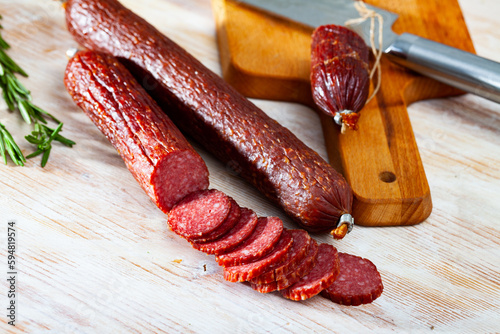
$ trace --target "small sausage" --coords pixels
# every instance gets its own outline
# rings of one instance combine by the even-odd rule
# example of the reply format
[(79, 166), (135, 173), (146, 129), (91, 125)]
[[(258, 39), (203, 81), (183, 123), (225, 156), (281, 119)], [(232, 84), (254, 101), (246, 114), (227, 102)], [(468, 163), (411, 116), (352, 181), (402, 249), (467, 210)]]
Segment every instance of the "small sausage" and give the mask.
[(315, 29), (312, 35), (311, 54), (311, 78), (312, 96), (317, 106), (325, 113), (331, 116), (340, 113), (343, 122), (351, 129), (357, 129), (358, 113), (364, 106), (368, 97), (370, 79), (369, 78), (369, 49), (361, 37), (346, 27), (334, 25), (324, 25)]
[(119, 58), (150, 88), (149, 92), (164, 106), (167, 113), (181, 130), (196, 140), (223, 162), (237, 167), (243, 177), (273, 201), (283, 208), (288, 215), (310, 232), (329, 231), (336, 228), (341, 215), (351, 213), (353, 195), (350, 187), (342, 175), (337, 172), (322, 158), (287, 129), (280, 125), (191, 55), (144, 20), (114, 0), (68, 0), (66, 6), (66, 20), (68, 29), (77, 41), (88, 48), (109, 53)]
[(119, 153), (132, 174), (152, 200), (162, 211), (168, 212), (175, 203), (188, 194), (209, 187), (208, 170), (204, 162), (173, 123), (138, 83), (125, 67), (111, 56), (89, 51), (80, 51), (69, 61), (65, 73), (64, 82), (68, 91), (75, 102), (86, 114), (105, 136)]

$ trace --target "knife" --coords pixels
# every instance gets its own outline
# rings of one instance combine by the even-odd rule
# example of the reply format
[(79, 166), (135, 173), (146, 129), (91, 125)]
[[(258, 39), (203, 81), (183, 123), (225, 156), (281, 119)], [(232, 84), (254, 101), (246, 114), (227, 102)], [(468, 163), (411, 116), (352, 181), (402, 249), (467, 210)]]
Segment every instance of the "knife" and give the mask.
[[(500, 104), (500, 63), (481, 57), (469, 52), (464, 51), (409, 33), (397, 34), (392, 31), (392, 25), (397, 20), (398, 15), (371, 5), (365, 4), (367, 8), (381, 15), (383, 19), (382, 36), (382, 45), (375, 46), (380, 50), (392, 61), (424, 75), (454, 87), (485, 98)], [(356, 1), (348, 0), (236, 0), (235, 3), (242, 3), (259, 8), (285, 18), (313, 27), (329, 24), (344, 25), (347, 20), (359, 18), (360, 14), (354, 5)], [(370, 22), (369, 20), (348, 26), (356, 32), (370, 45)], [(374, 34), (375, 42), (379, 37), (376, 28)]]

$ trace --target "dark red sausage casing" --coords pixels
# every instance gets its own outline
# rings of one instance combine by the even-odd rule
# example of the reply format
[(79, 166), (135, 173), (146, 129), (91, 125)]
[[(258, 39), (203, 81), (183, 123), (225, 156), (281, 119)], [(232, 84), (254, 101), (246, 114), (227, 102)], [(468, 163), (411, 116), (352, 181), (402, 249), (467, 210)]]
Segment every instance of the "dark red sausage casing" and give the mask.
[(65, 74), (64, 82), (68, 91), (76, 103), (80, 107), (112, 144), (119, 153), (132, 174), (156, 205), (164, 212), (168, 212), (175, 203), (188, 194), (209, 187), (208, 170), (203, 160), (169, 118), (139, 84), (128, 70), (112, 56), (90, 51), (79, 51), (68, 63)]
[(191, 136), (224, 163), (236, 166), (242, 177), (254, 185), (263, 193), (283, 208), (287, 214), (309, 231), (326, 231), (335, 227), (341, 215), (351, 212), (352, 192), (345, 179), (314, 151), (308, 147), (287, 129), (280, 125), (233, 88), (220, 77), (208, 69), (192, 56), (144, 20), (114, 0), (69, 0), (66, 5), (66, 17), (68, 29), (77, 41), (88, 48), (109, 53), (121, 59), (143, 83), (153, 89), (149, 92), (164, 106), (167, 113), (180, 129)]
[[(337, 112), (348, 111), (356, 113), (362, 109), (368, 97), (369, 89), (369, 49), (361, 37), (351, 30), (345, 27), (336, 25), (324, 25), (315, 29), (312, 35), (311, 52), (311, 83), (313, 99), (318, 107), (326, 114), (334, 117)], [(357, 114), (342, 115), (347, 126), (355, 129), (358, 116)]]

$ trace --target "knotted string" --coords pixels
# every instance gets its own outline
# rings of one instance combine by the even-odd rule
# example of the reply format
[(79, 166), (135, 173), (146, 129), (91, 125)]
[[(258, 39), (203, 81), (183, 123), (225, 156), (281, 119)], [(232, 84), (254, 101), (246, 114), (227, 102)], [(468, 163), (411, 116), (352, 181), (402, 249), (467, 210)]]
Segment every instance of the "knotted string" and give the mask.
[[(377, 83), (372, 93), (365, 103), (367, 103), (376, 95), (380, 88), (381, 84), (381, 67), (380, 62), (383, 52), (382, 48), (383, 38), (383, 19), (382, 15), (373, 10), (367, 8), (363, 1), (355, 1), (354, 6), (360, 15), (360, 17), (358, 18), (347, 20), (345, 23), (346, 26), (357, 24), (361, 24), (370, 18), (370, 44), (372, 52), (375, 57), (375, 61), (373, 67), (370, 72), (369, 77), (371, 81), (376, 71), (377, 74)], [(375, 43), (375, 21), (378, 20), (378, 41), (379, 49), (377, 50)]]

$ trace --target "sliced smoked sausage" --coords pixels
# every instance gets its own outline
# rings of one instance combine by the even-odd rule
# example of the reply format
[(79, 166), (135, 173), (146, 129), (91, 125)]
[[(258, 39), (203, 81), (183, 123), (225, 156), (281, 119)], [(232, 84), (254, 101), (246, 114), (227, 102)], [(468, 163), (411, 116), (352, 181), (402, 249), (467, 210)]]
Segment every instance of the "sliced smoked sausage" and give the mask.
[(151, 89), (150, 93), (164, 106), (167, 113), (180, 129), (191, 136), (223, 162), (237, 167), (243, 177), (280, 206), (296, 221), (309, 231), (325, 231), (335, 229), (341, 215), (351, 213), (352, 191), (342, 175), (337, 172), (322, 158), (288, 130), (269, 117), (256, 106), (182, 48), (141, 18), (115, 0), (68, 0), (66, 4), (66, 18), (68, 29), (77, 41), (88, 48), (109, 53), (119, 58)]
[(185, 196), (195, 191), (206, 189), (209, 183), (207, 167), (202, 159), (168, 117), (138, 83), (126, 68), (112, 56), (90, 51), (79, 51), (68, 63), (65, 74), (64, 82), (68, 91), (76, 103), (86, 114), (106, 137), (119, 153), (132, 174), (156, 205), (164, 212), (168, 212), (174, 204)]

